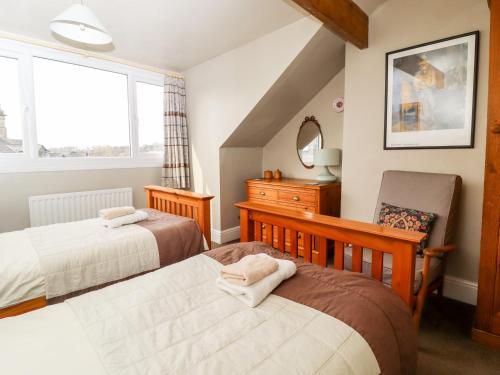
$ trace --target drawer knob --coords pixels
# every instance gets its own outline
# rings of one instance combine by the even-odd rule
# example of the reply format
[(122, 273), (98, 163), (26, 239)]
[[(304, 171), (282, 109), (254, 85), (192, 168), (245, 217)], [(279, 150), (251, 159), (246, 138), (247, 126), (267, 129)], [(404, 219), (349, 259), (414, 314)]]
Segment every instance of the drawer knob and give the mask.
[(266, 194), (263, 190), (262, 192), (261, 190), (260, 195), (265, 196)]
[(495, 134), (500, 134), (500, 123), (496, 124), (495, 124), (492, 129), (492, 133)]
[(300, 199), (300, 197), (296, 195), (291, 198), (295, 201), (299, 201)]

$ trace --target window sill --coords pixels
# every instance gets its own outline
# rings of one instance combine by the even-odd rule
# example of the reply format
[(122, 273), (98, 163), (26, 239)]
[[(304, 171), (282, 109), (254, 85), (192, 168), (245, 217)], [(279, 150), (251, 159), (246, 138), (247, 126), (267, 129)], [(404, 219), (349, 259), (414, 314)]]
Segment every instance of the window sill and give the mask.
[(0, 173), (44, 172), (57, 171), (84, 170), (109, 169), (143, 168), (158, 167), (162, 167), (163, 163), (163, 156), (138, 157), (132, 158), (128, 157), (118, 158), (107, 157), (95, 158), (64, 158), (42, 159), (29, 159), (21, 155), (17, 155), (18, 157), (5, 157), (0, 156)]

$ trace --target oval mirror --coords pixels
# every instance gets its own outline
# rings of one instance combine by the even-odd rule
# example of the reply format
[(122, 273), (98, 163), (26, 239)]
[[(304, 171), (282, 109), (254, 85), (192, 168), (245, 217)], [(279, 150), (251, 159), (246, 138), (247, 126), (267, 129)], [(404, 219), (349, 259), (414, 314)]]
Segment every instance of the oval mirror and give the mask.
[(298, 133), (297, 140), (297, 152), (300, 160), (304, 167), (309, 168), (314, 168), (313, 156), (316, 149), (321, 149), (323, 146), (323, 138), (320, 126), (318, 122), (313, 115), (310, 117), (306, 117), (301, 126)]

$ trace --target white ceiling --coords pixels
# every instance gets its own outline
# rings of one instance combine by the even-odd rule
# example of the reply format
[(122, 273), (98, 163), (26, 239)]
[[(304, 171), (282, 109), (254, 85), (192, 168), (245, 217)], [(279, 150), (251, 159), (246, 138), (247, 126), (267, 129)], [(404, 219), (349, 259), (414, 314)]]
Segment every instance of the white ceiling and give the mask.
[[(84, 3), (92, 9), (111, 33), (114, 39), (113, 45), (100, 51), (120, 58), (160, 68), (182, 71), (253, 40), (304, 17), (307, 14), (290, 0), (85, 0)], [(0, 30), (60, 44), (62, 40), (51, 34), (48, 25), (51, 19), (78, 0), (0, 0)], [(385, 0), (355, 0), (368, 13)]]

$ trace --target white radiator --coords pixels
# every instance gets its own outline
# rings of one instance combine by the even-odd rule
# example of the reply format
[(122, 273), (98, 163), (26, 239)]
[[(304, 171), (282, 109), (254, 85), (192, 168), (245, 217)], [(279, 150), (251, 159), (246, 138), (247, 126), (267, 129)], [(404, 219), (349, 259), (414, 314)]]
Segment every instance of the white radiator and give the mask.
[(72, 221), (84, 220), (97, 217), (100, 209), (119, 206), (133, 206), (132, 192), (132, 188), (120, 188), (116, 189), (101, 190), (69, 193), (45, 195), (29, 197), (29, 202), (30, 222), (32, 227)]

